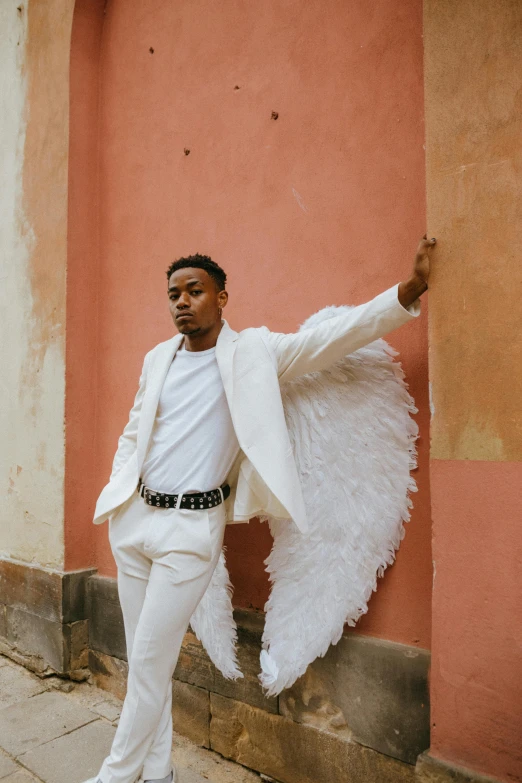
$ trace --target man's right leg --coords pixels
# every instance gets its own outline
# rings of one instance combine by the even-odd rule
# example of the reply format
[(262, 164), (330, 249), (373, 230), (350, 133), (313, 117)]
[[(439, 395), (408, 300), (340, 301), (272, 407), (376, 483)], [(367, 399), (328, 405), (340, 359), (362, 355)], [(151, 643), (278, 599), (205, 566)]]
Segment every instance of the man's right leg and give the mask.
[[(217, 561), (217, 556), (205, 571), (193, 578), (182, 582), (173, 581), (178, 575), (168, 565), (153, 563), (145, 594), (145, 599), (135, 631), (129, 667), (127, 694), (110, 754), (103, 763), (99, 775), (103, 783), (133, 783), (142, 768), (156, 735), (160, 728), (171, 681), (185, 632), (190, 618), (206, 589)], [(167, 765), (153, 775), (149, 771), (146, 777), (160, 779), (169, 773), (170, 753)]]
[[(146, 595), (152, 562), (149, 552), (144, 551), (144, 544), (147, 537), (147, 528), (151, 518), (137, 493), (123, 505), (109, 526), (109, 539), (112, 551), (117, 564), (117, 580), (119, 599), (123, 616), (127, 655), (127, 661), (131, 661), (135, 635)], [(167, 690), (163, 712), (143, 768), (144, 780), (160, 778), (169, 783), (169, 772), (171, 772), (172, 720), (171, 708), (172, 696), (172, 682)], [(158, 769), (167, 769), (160, 775), (146, 773), (156, 773)], [(95, 778), (92, 783), (101, 783), (100, 779)]]

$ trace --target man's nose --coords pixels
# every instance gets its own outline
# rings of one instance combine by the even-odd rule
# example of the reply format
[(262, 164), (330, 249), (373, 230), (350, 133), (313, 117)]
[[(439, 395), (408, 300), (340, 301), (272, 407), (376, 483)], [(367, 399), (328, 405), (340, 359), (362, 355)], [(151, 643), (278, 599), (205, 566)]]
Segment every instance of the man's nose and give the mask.
[(189, 306), (189, 299), (188, 294), (184, 293), (181, 293), (179, 297), (177, 303), (177, 307), (180, 308), (185, 308)]

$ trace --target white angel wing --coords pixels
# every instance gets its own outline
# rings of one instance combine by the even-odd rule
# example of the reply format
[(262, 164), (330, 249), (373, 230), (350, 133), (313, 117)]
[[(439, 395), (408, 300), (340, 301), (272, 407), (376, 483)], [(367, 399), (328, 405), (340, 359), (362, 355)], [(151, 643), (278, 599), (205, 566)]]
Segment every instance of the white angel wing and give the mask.
[[(407, 493), (418, 489), (409, 471), (416, 466), (417, 423), (409, 415), (418, 411), (407, 389), (401, 365), (392, 358), (398, 354), (384, 340), (380, 339), (346, 357), (327, 370), (300, 377), (282, 387), (283, 404), (308, 512), (309, 531), (305, 536), (289, 521), (267, 518), (275, 542), (266, 563), (272, 586), (266, 610), (260, 680), (270, 696), (293, 684), (316, 657), (325, 655), (330, 645), (339, 642), (345, 622), (352, 626), (367, 609), (367, 602), (386, 566), (392, 562), (404, 533), (403, 522), (409, 520), (412, 503)], [(329, 307), (312, 316), (301, 328), (307, 328), (350, 307)]]
[(196, 636), (202, 643), (212, 661), (226, 679), (242, 679), (243, 675), (239, 668), (236, 653), (237, 629), (234, 619), (231, 599), (232, 593), (232, 588), (225, 560), (225, 547), (223, 547), (211, 580), (203, 596), (190, 620), (190, 624)]

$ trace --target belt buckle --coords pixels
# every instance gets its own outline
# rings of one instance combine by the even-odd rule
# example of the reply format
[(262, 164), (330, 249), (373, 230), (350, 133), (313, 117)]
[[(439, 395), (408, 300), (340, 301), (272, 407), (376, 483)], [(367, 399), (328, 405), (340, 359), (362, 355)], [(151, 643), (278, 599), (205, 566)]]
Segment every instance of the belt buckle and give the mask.
[(145, 488), (144, 494), (143, 496), (146, 501), (149, 505), (152, 505), (153, 500), (159, 495), (156, 491)]

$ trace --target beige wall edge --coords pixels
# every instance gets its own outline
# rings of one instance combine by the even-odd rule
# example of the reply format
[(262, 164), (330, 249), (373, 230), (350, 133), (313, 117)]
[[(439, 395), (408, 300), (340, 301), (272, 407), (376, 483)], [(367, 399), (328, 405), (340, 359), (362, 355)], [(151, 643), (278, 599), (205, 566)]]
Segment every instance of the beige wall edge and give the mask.
[(0, 557), (61, 569), (64, 559), (63, 528), (65, 347), (65, 312), (70, 34), (74, 0), (26, 0), (20, 3), (3, 3), (0, 12), (0, 91), (5, 109), (0, 113), (0, 142), (5, 198), (0, 217), (1, 279), (0, 300), (4, 321), (0, 350), (3, 371), (0, 389), (0, 491), (7, 501), (2, 504), (0, 523)]

